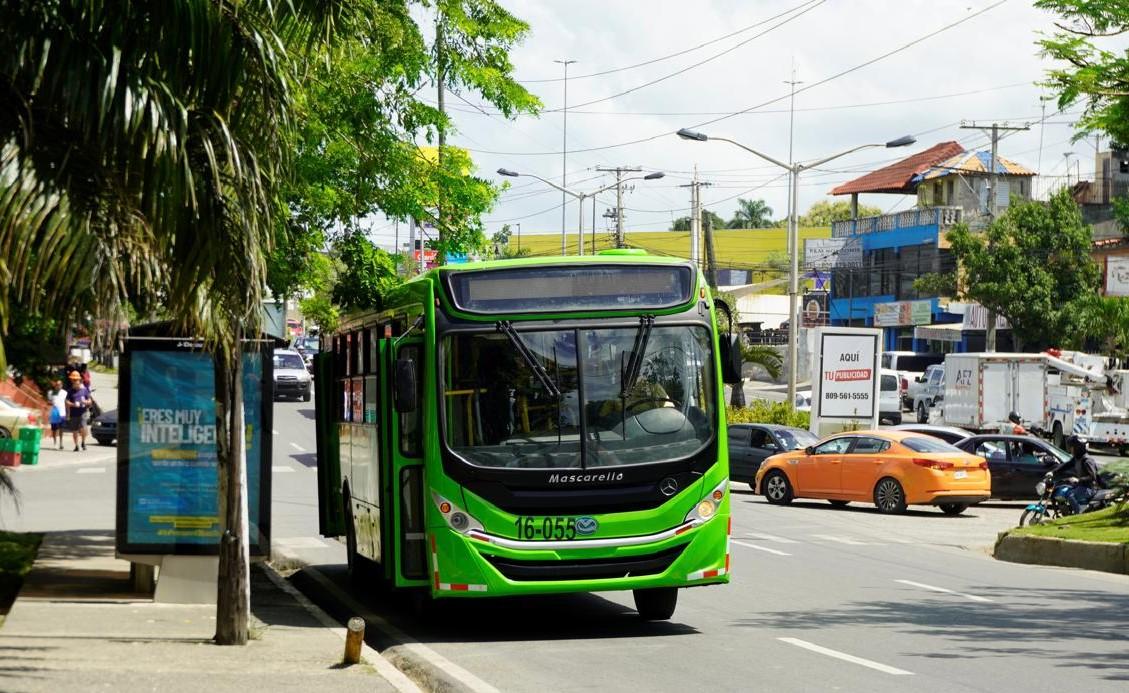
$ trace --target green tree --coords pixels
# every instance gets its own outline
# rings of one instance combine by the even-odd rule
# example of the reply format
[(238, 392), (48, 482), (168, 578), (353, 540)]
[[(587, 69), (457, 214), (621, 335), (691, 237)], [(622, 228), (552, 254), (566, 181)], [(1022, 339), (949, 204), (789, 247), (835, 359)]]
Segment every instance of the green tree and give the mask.
[(759, 199), (754, 200), (738, 199), (738, 207), (733, 218), (728, 224), (728, 228), (735, 229), (757, 229), (769, 227), (772, 223), (771, 218), (773, 211), (763, 200)]
[(361, 232), (355, 231), (346, 235), (334, 244), (334, 248), (344, 269), (338, 273), (332, 292), (332, 301), (344, 311), (380, 309), (383, 305), (383, 297), (400, 282), (391, 256), (376, 246)]
[[(799, 227), (826, 227), (837, 221), (843, 221), (851, 219), (850, 203), (846, 201), (833, 201), (821, 200), (812, 204), (807, 213), (799, 217), (798, 222)], [(858, 217), (880, 216), (883, 212), (880, 208), (863, 205), (858, 206)]]
[(922, 287), (931, 282), (943, 287), (957, 287), (960, 297), (977, 302), (1007, 319), (1012, 326), (1011, 333), (1017, 350), (1025, 343), (1048, 345), (1066, 343), (1078, 330), (1082, 307), (1093, 295), (1099, 283), (1099, 269), (1090, 254), (1092, 245), (1091, 228), (1083, 221), (1080, 209), (1065, 189), (1046, 202), (1028, 201), (1015, 203), (981, 233), (973, 233), (966, 225), (960, 224), (946, 235), (958, 268), (958, 277), (932, 275), (922, 279)]
[[(717, 230), (726, 228), (726, 222), (719, 215), (712, 211), (703, 209), (703, 224), (707, 217), (711, 220), (713, 230)], [(691, 218), (688, 216), (677, 218), (672, 224), (672, 230), (677, 231), (687, 231), (691, 230)]]
[[(1109, 46), (1108, 37), (1129, 33), (1129, 9), (1121, 0), (1036, 0), (1035, 7), (1059, 14), (1062, 20), (1055, 23), (1059, 31), (1039, 41), (1044, 55), (1058, 61), (1059, 65), (1048, 70), (1046, 85), (1058, 93), (1058, 107), (1064, 110), (1079, 102), (1085, 103), (1085, 111), (1076, 124), (1078, 139), (1092, 132), (1105, 132), (1116, 142), (1129, 143), (1129, 48)], [(1096, 45), (1096, 40), (1103, 42), (1105, 46)]]
[(1123, 358), (1129, 355), (1129, 302), (1126, 298), (1101, 296), (1095, 293), (1079, 301), (1078, 330), (1073, 341), (1076, 347), (1085, 349), (1094, 344), (1110, 357)]

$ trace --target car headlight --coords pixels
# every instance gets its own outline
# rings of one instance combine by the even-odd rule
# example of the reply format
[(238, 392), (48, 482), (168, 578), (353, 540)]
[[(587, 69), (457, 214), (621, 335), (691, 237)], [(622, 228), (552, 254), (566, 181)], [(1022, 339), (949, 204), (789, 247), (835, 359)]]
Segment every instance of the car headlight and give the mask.
[(716, 515), (724, 498), (728, 486), (729, 480), (725, 479), (715, 487), (699, 501), (687, 515), (684, 521), (698, 524), (706, 522)]

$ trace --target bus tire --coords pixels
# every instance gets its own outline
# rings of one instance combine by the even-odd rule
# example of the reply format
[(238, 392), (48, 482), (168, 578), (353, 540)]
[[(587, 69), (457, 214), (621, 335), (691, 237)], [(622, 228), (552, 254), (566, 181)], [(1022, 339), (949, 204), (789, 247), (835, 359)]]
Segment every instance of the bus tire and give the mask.
[(648, 621), (667, 620), (671, 618), (677, 605), (678, 589), (673, 587), (665, 588), (633, 589), (633, 596), (637, 611), (641, 618)]

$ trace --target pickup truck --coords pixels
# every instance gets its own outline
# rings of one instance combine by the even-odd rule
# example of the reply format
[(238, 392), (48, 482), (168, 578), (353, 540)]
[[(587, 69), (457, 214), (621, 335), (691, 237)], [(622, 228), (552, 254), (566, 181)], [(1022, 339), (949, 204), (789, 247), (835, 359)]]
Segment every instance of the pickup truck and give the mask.
[(930, 409), (944, 398), (944, 384), (945, 364), (929, 365), (923, 375), (916, 378), (909, 384), (908, 395), (912, 404), (911, 409), (916, 415), (916, 420), (920, 423), (927, 423)]

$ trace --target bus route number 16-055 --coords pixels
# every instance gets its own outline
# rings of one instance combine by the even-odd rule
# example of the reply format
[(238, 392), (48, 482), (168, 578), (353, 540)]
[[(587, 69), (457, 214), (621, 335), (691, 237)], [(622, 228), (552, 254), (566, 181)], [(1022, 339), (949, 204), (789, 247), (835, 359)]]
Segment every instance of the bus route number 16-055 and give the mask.
[(519, 516), (515, 521), (518, 537), (527, 540), (572, 540), (577, 536), (576, 524), (576, 518), (556, 517), (541, 517)]

